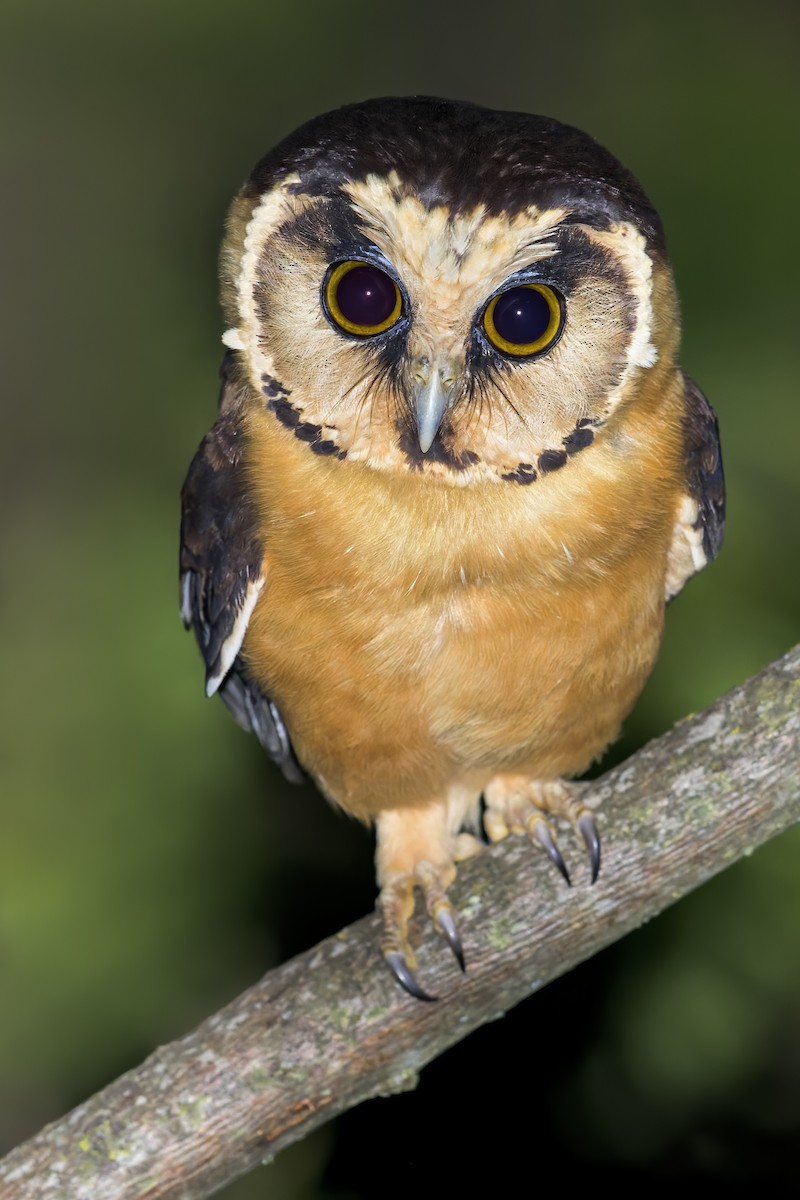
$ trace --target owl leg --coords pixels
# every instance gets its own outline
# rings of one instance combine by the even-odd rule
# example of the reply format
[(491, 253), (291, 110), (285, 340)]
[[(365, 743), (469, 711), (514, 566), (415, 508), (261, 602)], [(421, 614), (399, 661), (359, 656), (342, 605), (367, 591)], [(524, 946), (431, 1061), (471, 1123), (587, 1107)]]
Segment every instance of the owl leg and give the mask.
[(453, 908), (446, 893), (457, 875), (455, 863), (479, 851), (481, 843), (469, 834), (457, 833), (466, 815), (463, 809), (468, 806), (477, 811), (478, 795), (472, 792), (466, 805), (466, 793), (455, 789), (459, 795), (423, 807), (389, 810), (382, 813), (376, 819), (377, 844), (376, 863), (380, 891), (378, 904), (383, 920), (382, 952), (395, 977), (409, 993), (419, 999), (432, 1000), (419, 984), (414, 973), (416, 962), (408, 937), (408, 924), (415, 908), (415, 888), (420, 890), (433, 925), (450, 947), (461, 969), (465, 969), (464, 956)]
[(530, 840), (543, 848), (569, 885), (570, 879), (549, 816), (567, 820), (583, 840), (590, 862), (593, 884), (598, 876), (601, 856), (600, 840), (594, 817), (589, 808), (581, 802), (580, 795), (583, 785), (564, 781), (540, 782), (521, 775), (498, 775), (490, 782), (485, 791), (486, 810), (484, 816), (484, 824), (487, 835), (492, 842), (499, 841), (510, 833), (526, 834)]

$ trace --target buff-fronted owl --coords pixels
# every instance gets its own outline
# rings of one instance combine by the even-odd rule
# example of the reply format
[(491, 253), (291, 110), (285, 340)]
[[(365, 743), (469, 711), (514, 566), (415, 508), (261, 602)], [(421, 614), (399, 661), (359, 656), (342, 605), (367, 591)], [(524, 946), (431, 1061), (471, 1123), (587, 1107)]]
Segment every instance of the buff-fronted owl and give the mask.
[(194, 629), (206, 664), (208, 695), (218, 691), (239, 723), (254, 733), (291, 780), (307, 772), (330, 801), (376, 829), (384, 955), (403, 987), (423, 999), (407, 929), (418, 889), (436, 928), (464, 964), (455, 913), (447, 895), (459, 860), (488, 839), (526, 832), (566, 874), (553, 823), (565, 817), (584, 840), (596, 876), (601, 851), (595, 821), (572, 781), (614, 740), (656, 661), (667, 602), (720, 549), (725, 497), (713, 409), (678, 364), (680, 326), (674, 282), (659, 218), (634, 177), (588, 135), (553, 120), (427, 97), (357, 103), (310, 121), (261, 159), (232, 204), (221, 259), (225, 356), (218, 418), (192, 462), (183, 492), (181, 569), (183, 618)]

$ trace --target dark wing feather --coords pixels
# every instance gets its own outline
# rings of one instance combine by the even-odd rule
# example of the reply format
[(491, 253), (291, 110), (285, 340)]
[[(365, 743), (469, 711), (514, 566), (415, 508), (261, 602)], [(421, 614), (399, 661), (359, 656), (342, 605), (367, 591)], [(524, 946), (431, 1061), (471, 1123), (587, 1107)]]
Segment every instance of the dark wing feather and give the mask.
[(252, 610), (263, 585), (262, 566), (263, 554), (258, 532), (257, 514), (247, 490), (242, 459), (244, 439), (241, 419), (242, 395), (232, 377), (230, 355), (223, 364), (219, 419), (203, 440), (191, 464), (182, 492), (181, 548), (180, 552), (181, 614), (185, 625), (193, 628), (206, 665), (206, 693), (211, 695), (218, 690), (240, 727), (253, 732), (290, 781), (301, 782), (304, 776), (294, 756), (286, 727), (277, 708), (250, 677), (239, 653)]
[(689, 493), (698, 504), (698, 516), (695, 528), (702, 531), (703, 548), (708, 563), (718, 555), (723, 540), (725, 523), (725, 487), (718, 425), (715, 413), (704, 395), (693, 381), (684, 374), (686, 403), (685, 414), (686, 478)]
[(678, 497), (679, 503), (667, 563), (665, 586), (666, 599), (670, 600), (681, 590), (688, 579), (703, 568), (718, 554), (723, 540), (725, 513), (724, 480), (718, 426), (713, 410), (703, 394), (688, 376), (683, 375), (684, 393), (683, 425), (684, 443), (684, 492)]

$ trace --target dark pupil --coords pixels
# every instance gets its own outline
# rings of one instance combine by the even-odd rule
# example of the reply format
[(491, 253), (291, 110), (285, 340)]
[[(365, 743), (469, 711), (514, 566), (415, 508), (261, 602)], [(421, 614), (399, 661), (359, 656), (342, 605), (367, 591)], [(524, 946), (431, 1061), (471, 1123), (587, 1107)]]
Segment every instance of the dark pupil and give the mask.
[(394, 282), (382, 271), (367, 264), (350, 269), (343, 277), (338, 284), (336, 295), (337, 304), (344, 317), (353, 324), (367, 326), (379, 325), (389, 318), (396, 306), (396, 294)]
[(509, 290), (498, 298), (493, 314), (494, 325), (501, 337), (511, 343), (521, 345), (535, 342), (545, 334), (550, 323), (551, 315), (547, 301), (539, 292), (527, 287), (517, 287)]

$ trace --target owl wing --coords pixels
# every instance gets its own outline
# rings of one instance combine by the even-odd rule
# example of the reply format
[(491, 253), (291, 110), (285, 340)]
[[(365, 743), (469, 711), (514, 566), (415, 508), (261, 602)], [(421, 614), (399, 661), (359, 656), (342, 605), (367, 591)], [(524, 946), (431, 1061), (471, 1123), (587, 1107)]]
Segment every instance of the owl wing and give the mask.
[(688, 579), (714, 559), (721, 548), (725, 523), (725, 488), (718, 425), (714, 410), (696, 384), (684, 373), (684, 453), (686, 490), (682, 498), (668, 558), (666, 593), (668, 600), (677, 594)]
[(255, 508), (248, 496), (243, 464), (244, 431), (242, 424), (243, 393), (233, 378), (231, 354), (223, 361), (219, 417), (194, 456), (181, 495), (182, 507), (180, 565), (181, 616), (187, 629), (192, 626), (206, 665), (206, 694), (212, 696), (217, 690), (241, 728), (253, 732), (290, 781), (299, 782), (305, 777), (294, 756), (286, 727), (276, 706), (250, 678), (240, 653), (250, 617), (264, 584), (263, 555)]

